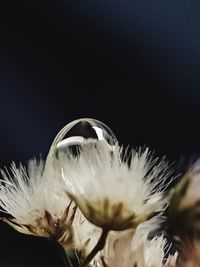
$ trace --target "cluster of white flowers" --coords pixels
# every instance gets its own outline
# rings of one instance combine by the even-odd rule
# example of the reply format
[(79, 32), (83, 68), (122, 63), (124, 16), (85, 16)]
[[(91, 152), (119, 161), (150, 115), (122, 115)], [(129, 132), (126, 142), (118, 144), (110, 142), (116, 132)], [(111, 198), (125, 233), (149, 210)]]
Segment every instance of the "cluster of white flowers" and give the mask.
[[(62, 142), (66, 132), (62, 130), (56, 138), (53, 144), (46, 162), (31, 160), (26, 168), (12, 164), (10, 170), (1, 170), (2, 178), (0, 182), (0, 205), (2, 212), (7, 213), (3, 220), (20, 232), (48, 238), (59, 243), (65, 252), (68, 266), (72, 265), (68, 256), (69, 252), (73, 252), (79, 266), (104, 267), (196, 267), (200, 258), (199, 247), (200, 211), (198, 187), (199, 183), (199, 173), (197, 165), (182, 180), (176, 187), (167, 193), (166, 189), (170, 181), (172, 172), (164, 159), (153, 158), (152, 153), (147, 149), (132, 150), (128, 157), (124, 157), (123, 149), (117, 142), (109, 143), (102, 135), (103, 130), (97, 126), (97, 121), (86, 119), (86, 123), (93, 123), (92, 128), (96, 130), (97, 139), (79, 137), (75, 139), (71, 137), (70, 142)], [(79, 141), (76, 155), (69, 153), (70, 149), (59, 151), (60, 143), (71, 145), (71, 139)], [(151, 233), (164, 221), (165, 226), (162, 233), (158, 233), (151, 237)], [(169, 236), (177, 251), (170, 253), (171, 244), (164, 236)], [(79, 120), (64, 129), (70, 128), (83, 120)]]

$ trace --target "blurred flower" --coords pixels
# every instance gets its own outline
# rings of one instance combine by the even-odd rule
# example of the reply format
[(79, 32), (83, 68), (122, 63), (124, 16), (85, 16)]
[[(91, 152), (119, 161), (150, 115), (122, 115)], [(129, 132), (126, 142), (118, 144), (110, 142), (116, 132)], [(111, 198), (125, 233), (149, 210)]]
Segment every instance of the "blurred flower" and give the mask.
[(122, 150), (118, 145), (111, 147), (103, 141), (93, 142), (90, 140), (82, 143), (80, 156), (76, 158), (64, 158), (60, 159), (62, 167), (62, 175), (66, 185), (66, 190), (69, 195), (76, 203), (87, 219), (92, 223), (99, 227), (109, 230), (122, 230), (131, 228), (135, 228), (138, 224), (143, 222), (164, 209), (166, 203), (162, 193), (166, 180), (169, 176), (169, 171), (165, 162), (157, 159), (151, 159), (151, 155), (148, 149), (143, 152), (132, 152), (128, 160), (124, 160), (122, 154)]
[[(182, 187), (184, 183), (184, 185), (185, 193), (183, 190), (182, 194), (184, 195), (182, 195), (179, 208), (181, 209), (185, 209), (190, 208), (194, 206), (198, 206), (200, 201), (200, 196), (199, 192), (200, 188), (200, 160), (198, 160), (195, 164), (191, 166), (191, 167), (186, 174), (182, 180)], [(179, 185), (179, 190), (181, 187), (181, 182)]]
[(177, 260), (177, 264), (176, 267), (197, 267), (199, 266), (200, 258), (200, 240), (196, 238), (192, 238), (194, 239), (187, 239), (189, 240), (184, 239), (179, 241), (178, 245), (179, 253)]
[(79, 209), (77, 209), (73, 222), (74, 238), (74, 246), (80, 258), (84, 258), (90, 253), (97, 243), (100, 237), (102, 230), (102, 229), (97, 227), (89, 222), (83, 215)]
[(167, 226), (167, 231), (176, 244), (177, 249), (179, 253), (177, 261), (177, 266), (184, 267), (194, 267), (199, 266), (200, 258), (200, 193), (200, 161), (198, 160), (187, 172), (182, 178), (178, 184), (172, 189), (169, 207), (168, 213)]
[(166, 239), (162, 236), (155, 237), (151, 240), (148, 240), (147, 236), (146, 236), (139, 243), (137, 240), (133, 240), (135, 244), (133, 248), (133, 254), (134, 262), (135, 266), (142, 267), (162, 267), (165, 259), (165, 256), (164, 249), (166, 245)]
[(11, 171), (1, 171), (3, 179), (0, 182), (0, 205), (3, 209), (2, 211), (7, 213), (13, 217), (11, 218), (3, 218), (3, 220), (15, 229), (22, 233), (27, 234), (40, 236), (56, 240), (64, 247), (70, 247), (73, 240), (72, 229), (71, 225), (74, 217), (75, 207), (67, 196), (63, 189), (62, 182), (57, 176), (59, 175), (54, 166), (50, 164), (44, 170), (44, 163), (41, 161), (31, 160), (28, 165), (27, 171), (21, 164), (19, 168), (13, 163), (11, 167)]
[(189, 170), (175, 187), (171, 190), (171, 194), (169, 207), (168, 212), (168, 231), (171, 235), (178, 236), (178, 238), (188, 238), (188, 237), (192, 238), (200, 233), (200, 193), (199, 195), (200, 187), (200, 161), (197, 161)]
[(134, 232), (133, 228), (125, 231), (111, 231), (108, 236), (105, 247), (104, 248), (96, 257), (93, 262), (92, 266), (97, 267), (120, 267), (124, 266), (125, 267), (133, 267), (134, 265), (134, 256), (132, 253), (132, 241)]
[(166, 261), (163, 265), (163, 267), (177, 267), (177, 260), (178, 254), (176, 251), (174, 255), (169, 255), (169, 256)]
[(155, 237), (150, 240), (147, 238), (148, 234), (147, 232), (145, 233), (142, 229), (142, 232), (138, 231), (136, 233), (131, 229), (123, 231), (115, 232), (110, 232), (105, 246), (102, 252), (97, 255), (96, 260), (92, 266), (97, 267), (131, 267), (135, 266), (140, 267), (175, 267), (176, 259), (177, 255), (170, 255), (167, 259), (165, 256), (165, 248), (167, 244), (166, 240), (163, 236)]

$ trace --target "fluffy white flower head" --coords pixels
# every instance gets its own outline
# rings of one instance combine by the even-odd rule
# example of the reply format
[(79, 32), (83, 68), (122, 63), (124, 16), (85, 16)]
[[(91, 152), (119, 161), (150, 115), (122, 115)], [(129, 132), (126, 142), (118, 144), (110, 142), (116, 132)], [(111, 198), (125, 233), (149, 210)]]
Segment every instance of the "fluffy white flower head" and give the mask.
[(176, 256), (170, 255), (167, 259), (165, 253), (167, 246), (167, 241), (163, 236), (155, 237), (151, 240), (147, 239), (148, 233), (137, 229), (136, 233), (131, 229), (123, 231), (114, 231), (109, 233), (104, 249), (98, 254), (93, 262), (92, 266), (97, 267), (160, 267), (175, 267)]
[(75, 211), (71, 204), (70, 200), (66, 195), (63, 189), (61, 179), (59, 179), (58, 174), (53, 165), (49, 164), (44, 170), (44, 164), (42, 161), (30, 160), (27, 171), (21, 164), (19, 168), (13, 163), (11, 167), (11, 171), (1, 171), (3, 179), (0, 182), (0, 205), (4, 211), (14, 218), (3, 218), (7, 223), (20, 232), (27, 234), (36, 235), (54, 239), (60, 242), (62, 245), (67, 246), (72, 237), (71, 222)]
[(132, 266), (143, 267), (173, 267), (171, 266), (175, 267), (176, 265), (176, 259), (177, 255), (171, 255), (167, 258), (165, 258), (165, 254), (164, 250), (167, 243), (166, 239), (162, 236), (158, 236), (160, 237), (154, 237), (151, 241), (146, 238), (145, 238), (138, 244), (133, 248), (132, 256), (134, 259), (134, 265)]
[(200, 160), (198, 160), (195, 164), (191, 166), (191, 167), (183, 178), (182, 180), (185, 182), (185, 191), (180, 204), (180, 209), (183, 209), (191, 207), (195, 205), (195, 203), (198, 203), (200, 199), (199, 191), (200, 189)]
[(83, 215), (79, 209), (77, 209), (73, 222), (74, 238), (75, 245), (76, 251), (80, 253), (82, 258), (86, 256), (90, 253), (97, 243), (100, 237), (102, 230), (101, 228), (97, 227), (89, 222)]
[(130, 164), (123, 160), (121, 153), (121, 149), (118, 145), (111, 147), (104, 141), (96, 141), (88, 140), (82, 144), (80, 156), (76, 158), (62, 157), (62, 175), (66, 185), (66, 190), (70, 196), (76, 203), (87, 219), (94, 224), (100, 227), (112, 230), (122, 230), (130, 228), (134, 228), (140, 223), (150, 218), (153, 214), (162, 210), (164, 203), (162, 199), (162, 191), (164, 183), (169, 174), (163, 161), (151, 160), (150, 153), (148, 149), (143, 152), (132, 152), (130, 160)]

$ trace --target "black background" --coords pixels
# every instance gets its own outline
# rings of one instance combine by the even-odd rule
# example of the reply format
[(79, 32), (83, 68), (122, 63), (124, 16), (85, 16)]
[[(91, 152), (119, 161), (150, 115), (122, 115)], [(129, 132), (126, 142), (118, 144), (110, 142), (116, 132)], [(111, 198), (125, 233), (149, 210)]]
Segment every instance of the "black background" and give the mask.
[[(190, 160), (199, 156), (200, 150), (200, 130), (199, 126), (200, 104), (200, 67), (200, 1), (188, 0), (159, 1), (135, 0), (89, 0), (79, 1), (71, 0), (30, 1), (5, 1), (0, 8), (0, 146), (1, 166), (8, 166), (12, 160), (25, 163), (30, 158), (42, 154), (44, 158), (56, 133), (67, 123), (74, 119), (84, 117), (93, 117), (107, 123), (115, 133), (121, 143), (133, 146), (148, 145), (160, 155), (167, 155), (171, 162), (176, 161), (183, 169)], [(49, 241), (20, 235), (1, 222), (0, 229), (0, 266), (63, 266), (56, 249)]]

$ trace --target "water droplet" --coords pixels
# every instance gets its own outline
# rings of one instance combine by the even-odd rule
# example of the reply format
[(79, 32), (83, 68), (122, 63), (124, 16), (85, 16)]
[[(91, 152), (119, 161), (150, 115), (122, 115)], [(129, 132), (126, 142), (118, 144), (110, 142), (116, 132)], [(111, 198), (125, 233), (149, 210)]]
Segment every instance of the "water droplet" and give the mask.
[(59, 158), (60, 153), (65, 153), (66, 155), (70, 155), (77, 156), (80, 151), (80, 147), (83, 142), (87, 140), (98, 141), (107, 141), (108, 145), (112, 147), (117, 143), (117, 139), (111, 129), (106, 125), (100, 121), (93, 119), (88, 118), (80, 119), (71, 122), (64, 127), (58, 134), (54, 140), (50, 149), (49, 155), (53, 153), (56, 158)]

